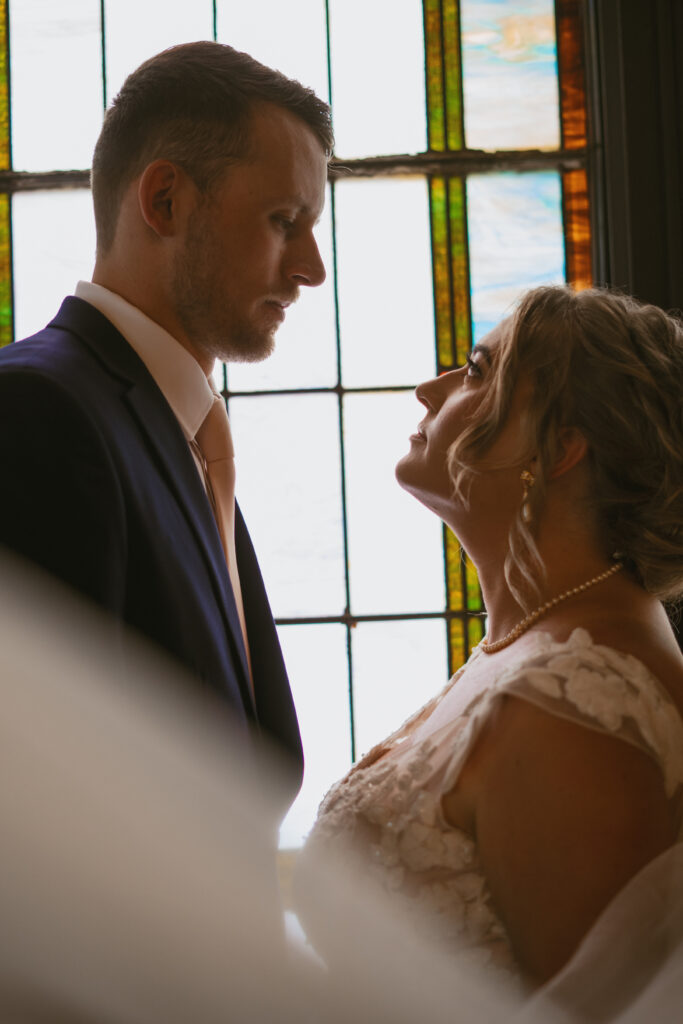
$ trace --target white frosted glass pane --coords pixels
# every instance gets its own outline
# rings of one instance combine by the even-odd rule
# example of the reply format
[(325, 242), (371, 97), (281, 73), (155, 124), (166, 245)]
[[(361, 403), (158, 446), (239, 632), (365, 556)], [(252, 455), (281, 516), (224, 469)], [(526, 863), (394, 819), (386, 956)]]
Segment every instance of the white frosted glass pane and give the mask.
[(466, 139), (468, 148), (492, 149), (557, 148), (560, 142), (554, 0), (461, 0), (464, 108)]
[(340, 327), (342, 350), (342, 380), (346, 387), (417, 383), (435, 372), (434, 319), (428, 196), (426, 183), (423, 179), (375, 180), (340, 181), (336, 187), (336, 212)]
[(17, 193), (12, 198), (13, 262), (15, 307), (15, 336), (20, 339), (41, 329), (54, 317), (65, 295), (72, 294), (78, 279), (90, 280), (95, 254), (95, 232), (90, 189)]
[(348, 770), (351, 764), (350, 718), (346, 630), (342, 625), (325, 625), (281, 626), (278, 631), (290, 680), (302, 738), (305, 766), (302, 789), (284, 821), (280, 833), (280, 847), (285, 848), (298, 848), (313, 824), (320, 802), (330, 786)]
[(408, 620), (376, 623), (359, 623), (352, 633), (352, 653), (354, 676), (354, 715), (357, 759), (387, 737), (426, 702), (443, 688), (448, 680), (446, 627), (443, 620)]
[(194, 0), (190, 3), (170, 3), (166, 0), (105, 0), (105, 31), (107, 78), (107, 105), (115, 97), (128, 74), (148, 58), (173, 45), (204, 39), (211, 39), (213, 35), (212, 0)]
[(326, 21), (324, 0), (257, 0), (216, 0), (218, 40), (248, 53), (262, 63), (277, 70), (313, 89), (322, 100), (328, 100)]
[(229, 409), (236, 450), (237, 478), (236, 493), (255, 545), (275, 616), (280, 617), (341, 614), (345, 604), (339, 441), (337, 401), (334, 395), (290, 395), (231, 399)]
[(443, 610), (445, 599), (441, 522), (398, 486), (394, 476), (395, 465), (409, 448), (409, 439), (424, 412), (412, 393), (395, 393), (347, 395), (344, 401), (344, 420), (351, 599), (351, 611), (356, 614)]
[(93, 149), (102, 122), (103, 102), (99, 0), (13, 0), (10, 5), (12, 141), (13, 167), (18, 170), (83, 169), (90, 167)]
[(320, 287), (301, 287), (299, 301), (287, 310), (286, 319), (277, 332), (275, 352), (268, 359), (256, 364), (229, 364), (228, 379), (231, 390), (259, 390), (334, 386), (337, 379), (334, 296), (332, 278), (332, 236), (330, 207), (328, 201), (316, 231), (316, 236), (320, 253), (327, 270), (327, 278)]
[(471, 176), (467, 180), (467, 201), (473, 328), (476, 341), (512, 310), (513, 303), (528, 289), (544, 283), (561, 283), (564, 279), (564, 247), (562, 221), (560, 179), (556, 171), (524, 174), (509, 173)]
[(330, 15), (333, 118), (336, 138), (336, 152), (342, 159), (371, 155), (411, 153), (426, 150), (425, 75), (423, 9), (420, 0), (329, 0)]

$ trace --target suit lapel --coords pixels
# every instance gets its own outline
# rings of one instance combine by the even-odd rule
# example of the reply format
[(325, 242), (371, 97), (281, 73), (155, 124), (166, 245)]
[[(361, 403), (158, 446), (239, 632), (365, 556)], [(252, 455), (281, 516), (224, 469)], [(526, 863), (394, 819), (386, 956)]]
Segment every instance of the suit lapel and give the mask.
[(145, 366), (125, 339), (101, 313), (87, 303), (76, 298), (67, 298), (52, 324), (76, 332), (100, 363), (121, 382), (121, 399), (139, 425), (156, 466), (179, 504), (194, 535), (210, 572), (217, 601), (237, 655), (235, 667), (245, 707), (255, 713), (243, 640), (233, 593), (217, 528), (209, 503), (187, 443), (176, 417)]

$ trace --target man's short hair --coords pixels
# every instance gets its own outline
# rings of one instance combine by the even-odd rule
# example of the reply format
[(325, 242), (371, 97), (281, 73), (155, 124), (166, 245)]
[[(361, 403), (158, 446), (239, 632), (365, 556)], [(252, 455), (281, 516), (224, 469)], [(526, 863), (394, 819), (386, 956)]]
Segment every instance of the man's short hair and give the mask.
[(250, 115), (255, 104), (271, 103), (291, 112), (311, 128), (328, 157), (332, 151), (333, 139), (329, 106), (310, 89), (225, 44), (204, 41), (174, 46), (149, 59), (129, 75), (107, 112), (94, 152), (91, 179), (96, 224), (98, 253), (105, 253), (113, 243), (121, 201), (129, 184), (155, 159), (167, 159), (184, 168), (202, 193), (208, 191), (229, 164), (248, 156)]

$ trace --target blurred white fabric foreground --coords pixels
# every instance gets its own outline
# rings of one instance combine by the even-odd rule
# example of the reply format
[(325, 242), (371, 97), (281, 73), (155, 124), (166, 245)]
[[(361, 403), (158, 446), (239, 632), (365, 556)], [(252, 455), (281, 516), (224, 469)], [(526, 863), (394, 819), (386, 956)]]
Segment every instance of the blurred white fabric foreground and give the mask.
[[(524, 1006), (512, 995), (418, 943), (385, 906), (338, 866), (318, 864), (302, 882), (328, 922), (335, 968), (328, 974), (317, 970), (293, 947), (284, 956), (268, 893), (274, 843), (272, 795), (277, 788), (277, 766), (260, 778), (215, 701), (191, 700), (180, 676), (162, 660), (140, 648), (134, 668), (123, 675), (112, 657), (111, 634), (93, 614), (73, 605), (64, 594), (3, 563), (0, 574), (0, 915), (0, 1021), (4, 1024), (159, 1024), (397, 1022), (535, 1022), (600, 1019), (636, 1024), (678, 1020), (683, 999), (683, 957), (681, 939), (683, 857), (672, 855), (644, 883), (596, 927), (553, 993), (577, 1014), (556, 1013), (555, 1004), (536, 1000)], [(649, 964), (622, 1006), (613, 1001), (653, 943), (668, 951)]]

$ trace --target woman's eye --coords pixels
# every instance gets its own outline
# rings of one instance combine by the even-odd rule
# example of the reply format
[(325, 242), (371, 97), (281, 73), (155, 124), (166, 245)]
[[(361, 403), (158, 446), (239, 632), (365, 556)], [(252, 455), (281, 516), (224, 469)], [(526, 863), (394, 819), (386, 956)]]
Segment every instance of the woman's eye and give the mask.
[(467, 376), (482, 378), (482, 372), (480, 366), (475, 362), (468, 356), (466, 360), (467, 370)]

